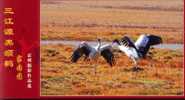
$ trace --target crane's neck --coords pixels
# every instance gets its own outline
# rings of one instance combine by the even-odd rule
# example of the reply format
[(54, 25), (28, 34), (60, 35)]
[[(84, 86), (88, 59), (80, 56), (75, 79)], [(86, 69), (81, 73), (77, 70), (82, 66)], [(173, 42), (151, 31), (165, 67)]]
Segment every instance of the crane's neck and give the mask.
[(101, 46), (101, 41), (99, 39), (97, 47), (97, 51), (99, 51)]

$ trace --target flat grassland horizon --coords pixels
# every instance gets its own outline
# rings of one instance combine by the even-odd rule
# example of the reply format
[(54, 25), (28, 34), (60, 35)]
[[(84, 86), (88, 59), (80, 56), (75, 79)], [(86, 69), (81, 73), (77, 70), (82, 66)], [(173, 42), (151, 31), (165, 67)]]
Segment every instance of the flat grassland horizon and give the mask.
[[(71, 63), (70, 58), (76, 47), (72, 45), (60, 44), (47, 44), (41, 46), (41, 95), (50, 95), (52, 96), (56, 95), (60, 96), (71, 95), (99, 95), (108, 96), (145, 95), (176, 95), (182, 96), (184, 93), (184, 84), (183, 61), (184, 55), (182, 50), (173, 50), (152, 48), (149, 52), (146, 59), (144, 59), (139, 62), (139, 66), (145, 70), (134, 72), (131, 69), (133, 65), (129, 58), (122, 53), (115, 51), (116, 64), (111, 68), (102, 57), (98, 57), (98, 63), (89, 64), (88, 62), (84, 62), (82, 57), (77, 63)], [(136, 40), (140, 34), (146, 33), (147, 34), (154, 34), (162, 37), (164, 43), (178, 43), (183, 44), (183, 32), (184, 32), (183, 0), (41, 0), (41, 40), (62, 40), (93, 41), (100, 37), (104, 41), (111, 41), (117, 38), (121, 38), (126, 35), (131, 37), (132, 39)], [(93, 70), (96, 65), (97, 67), (97, 73), (95, 76)]]

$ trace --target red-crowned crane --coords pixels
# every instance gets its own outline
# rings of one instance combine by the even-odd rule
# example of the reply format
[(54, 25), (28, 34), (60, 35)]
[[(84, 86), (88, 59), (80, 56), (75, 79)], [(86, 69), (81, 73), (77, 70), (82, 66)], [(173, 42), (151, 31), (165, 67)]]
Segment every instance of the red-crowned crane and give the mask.
[(142, 36), (141, 34), (135, 43), (127, 36), (125, 36), (121, 39), (120, 40), (116, 39), (112, 42), (115, 43), (119, 44), (118, 45), (118, 49), (123, 52), (130, 58), (131, 58), (135, 65), (134, 67), (134, 71), (138, 71), (136, 70), (140, 69), (137, 65), (138, 60), (142, 58), (146, 58), (145, 57), (151, 46), (156, 45), (162, 43), (162, 38), (158, 36), (152, 35), (147, 35), (143, 34)]
[(83, 41), (83, 42), (80, 43), (78, 47), (74, 51), (71, 57), (71, 61), (75, 63), (79, 60), (80, 57), (85, 56), (85, 60), (97, 60), (98, 55), (99, 56), (103, 56), (103, 57), (110, 66), (113, 66), (115, 61), (114, 59), (114, 55), (111, 49), (112, 49), (112, 44), (108, 44), (102, 45), (101, 41), (102, 40), (98, 39), (98, 44), (96, 46), (92, 46), (88, 44), (89, 43)]

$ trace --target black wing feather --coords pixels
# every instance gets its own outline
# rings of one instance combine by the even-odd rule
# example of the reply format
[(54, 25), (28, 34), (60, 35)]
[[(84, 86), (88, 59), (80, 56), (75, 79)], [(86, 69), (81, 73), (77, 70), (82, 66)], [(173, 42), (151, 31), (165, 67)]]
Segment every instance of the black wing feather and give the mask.
[(142, 57), (145, 57), (147, 54), (149, 50), (152, 45), (156, 45), (162, 43), (162, 38), (158, 36), (154, 35), (148, 35), (147, 37), (149, 38), (149, 42), (147, 43), (145, 47), (139, 47), (138, 50), (140, 53), (141, 55), (142, 53)]
[(82, 52), (82, 48), (77, 48), (73, 53), (71, 57), (71, 61), (73, 62), (77, 62), (80, 57), (81, 57), (83, 53)]
[[(129, 37), (125, 36), (121, 39), (121, 41), (123, 44), (124, 45), (126, 46), (135, 48), (137, 50), (136, 46), (135, 45), (130, 39)], [(126, 44), (127, 45), (125, 45), (125, 44)]]
[(149, 45), (156, 45), (162, 43), (162, 38), (158, 36), (154, 35), (150, 35), (148, 36), (149, 40)]
[(73, 52), (73, 53), (71, 57), (71, 62), (77, 62), (80, 57), (84, 55), (86, 56), (86, 59), (89, 55), (90, 51), (86, 46), (82, 46), (84, 47), (78, 48)]
[(107, 64), (108, 62), (110, 66), (113, 66), (115, 63), (114, 56), (110, 49), (105, 49), (101, 51), (101, 54), (107, 62)]

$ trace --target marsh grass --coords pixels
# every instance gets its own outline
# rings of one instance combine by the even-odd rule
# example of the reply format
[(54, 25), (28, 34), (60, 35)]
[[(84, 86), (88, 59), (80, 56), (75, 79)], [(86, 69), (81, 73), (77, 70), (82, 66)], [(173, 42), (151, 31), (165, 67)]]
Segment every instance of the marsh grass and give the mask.
[[(146, 60), (141, 60), (139, 64), (144, 70), (138, 72), (134, 72), (130, 69), (133, 67), (132, 63), (125, 55), (115, 51), (115, 55), (117, 60), (115, 66), (111, 67), (106, 63), (104, 59), (100, 57), (98, 64), (89, 64), (88, 62), (84, 62), (82, 58), (76, 63), (70, 63), (70, 57), (72, 52), (75, 48), (73, 46), (65, 45), (46, 45), (41, 47), (41, 91), (42, 95), (183, 95), (183, 53), (180, 51), (174, 51), (162, 49), (151, 49), (149, 56)], [(97, 74), (95, 75), (93, 70), (95, 65), (97, 66)]]

